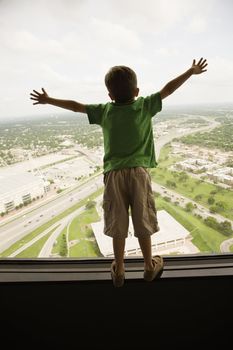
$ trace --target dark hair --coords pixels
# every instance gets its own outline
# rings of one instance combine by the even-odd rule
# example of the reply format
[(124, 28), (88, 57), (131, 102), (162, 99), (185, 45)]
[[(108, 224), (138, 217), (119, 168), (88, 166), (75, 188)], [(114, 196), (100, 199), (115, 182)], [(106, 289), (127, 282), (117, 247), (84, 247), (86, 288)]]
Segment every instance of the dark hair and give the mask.
[(134, 96), (135, 89), (137, 88), (137, 77), (135, 73), (131, 68), (124, 66), (115, 66), (111, 68), (110, 69), (105, 76), (105, 84), (109, 92), (113, 96), (115, 101), (118, 102), (122, 103), (130, 101)]

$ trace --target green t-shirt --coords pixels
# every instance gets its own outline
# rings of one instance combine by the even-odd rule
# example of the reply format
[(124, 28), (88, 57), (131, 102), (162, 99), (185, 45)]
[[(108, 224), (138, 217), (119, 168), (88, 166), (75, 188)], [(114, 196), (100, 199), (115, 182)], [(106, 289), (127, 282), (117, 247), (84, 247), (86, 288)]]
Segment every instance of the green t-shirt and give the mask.
[(155, 156), (152, 123), (152, 117), (162, 109), (162, 103), (160, 93), (158, 92), (146, 97), (139, 97), (133, 102), (126, 104), (119, 104), (111, 102), (104, 104), (90, 104), (86, 105), (87, 113), (90, 124), (97, 124), (101, 126), (103, 131), (104, 145), (104, 173), (112, 170), (140, 166), (148, 168), (157, 167)]

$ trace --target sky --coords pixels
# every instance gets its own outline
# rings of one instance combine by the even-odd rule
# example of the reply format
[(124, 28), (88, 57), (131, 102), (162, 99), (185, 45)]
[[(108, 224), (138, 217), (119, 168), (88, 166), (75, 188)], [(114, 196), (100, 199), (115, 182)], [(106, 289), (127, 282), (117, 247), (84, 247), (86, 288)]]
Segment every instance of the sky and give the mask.
[(104, 84), (104, 76), (110, 67), (116, 65), (127, 65), (136, 72), (141, 97), (158, 91), (169, 81), (177, 77), (191, 67), (193, 59), (198, 60), (202, 57), (208, 60), (208, 69), (205, 73), (193, 76), (163, 102), (163, 110), (167, 106), (193, 104), (233, 102), (233, 23), (232, 19), (233, 9), (233, 1), (229, 0), (79, 0), (0, 0), (0, 120), (11, 117), (18, 117), (65, 111), (57, 107), (46, 105), (33, 105), (29, 94), (34, 89), (40, 91), (43, 86), (49, 95), (56, 98), (71, 99), (83, 103), (104, 103), (109, 101), (108, 93)]

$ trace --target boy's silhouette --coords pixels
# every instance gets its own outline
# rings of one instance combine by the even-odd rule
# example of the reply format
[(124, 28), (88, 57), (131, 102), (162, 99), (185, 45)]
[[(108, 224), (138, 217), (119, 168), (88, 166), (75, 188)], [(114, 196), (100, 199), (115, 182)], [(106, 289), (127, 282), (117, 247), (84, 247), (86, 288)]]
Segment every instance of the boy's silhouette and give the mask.
[(144, 259), (144, 279), (149, 282), (160, 276), (163, 270), (163, 260), (161, 255), (152, 256), (151, 241), (151, 235), (159, 230), (156, 209), (151, 186), (151, 179), (147, 168), (156, 167), (156, 163), (151, 118), (162, 109), (162, 100), (171, 94), (194, 74), (200, 74), (206, 71), (207, 63), (202, 57), (197, 64), (194, 59), (191, 67), (181, 75), (167, 83), (160, 91), (145, 97), (138, 97), (139, 91), (136, 74), (131, 68), (124, 66), (114, 66), (107, 73), (105, 77), (105, 84), (112, 102), (101, 104), (82, 104), (77, 101), (56, 99), (49, 96), (42, 87), (42, 94), (35, 90), (30, 95), (35, 104), (49, 104), (77, 112), (86, 113), (91, 124), (99, 124), (102, 128), (104, 139), (104, 183), (105, 187), (103, 199), (104, 219), (104, 233), (113, 238), (114, 260), (111, 265), (111, 274), (114, 286), (119, 287), (123, 285), (125, 277), (124, 266), (124, 257), (125, 239), (128, 235), (129, 213), (130, 206), (135, 235), (138, 239)]

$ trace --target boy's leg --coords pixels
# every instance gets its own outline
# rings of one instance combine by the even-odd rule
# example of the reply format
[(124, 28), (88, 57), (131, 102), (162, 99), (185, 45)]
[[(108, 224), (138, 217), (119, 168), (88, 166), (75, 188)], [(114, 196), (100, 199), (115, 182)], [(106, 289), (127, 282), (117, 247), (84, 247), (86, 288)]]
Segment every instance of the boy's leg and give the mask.
[(152, 188), (150, 175), (146, 169), (142, 167), (136, 167), (132, 172), (130, 184), (131, 200), (132, 219), (134, 228), (134, 234), (138, 239), (140, 247), (141, 248), (144, 260), (144, 279), (147, 281), (151, 281), (155, 278), (160, 276), (163, 270), (163, 261), (162, 257), (158, 255), (152, 257), (152, 252), (151, 235), (159, 231), (159, 228), (157, 218), (157, 211), (155, 205)]
[(114, 259), (111, 265), (111, 274), (114, 286), (121, 287), (124, 283), (124, 278), (125, 274), (124, 267), (124, 258), (125, 240), (128, 234), (129, 216), (128, 212), (129, 208), (129, 203), (128, 188), (127, 175), (128, 169), (121, 169), (117, 170), (113, 170), (105, 174), (104, 179), (104, 184), (105, 186), (103, 199), (104, 217), (104, 233), (108, 236), (112, 237), (113, 243), (113, 247)]
[(144, 260), (144, 269), (149, 271), (154, 269), (154, 265), (152, 263), (152, 257), (151, 240), (151, 236), (149, 235), (145, 235), (147, 236), (142, 236), (138, 237), (139, 244), (141, 249)]
[(148, 281), (149, 282), (155, 279), (155, 278), (159, 278), (163, 272), (163, 259), (160, 255), (152, 256), (151, 240), (151, 236), (139, 236), (138, 239), (142, 252), (144, 259), (144, 280)]
[(124, 254), (125, 242), (125, 238), (121, 238), (113, 237), (113, 246), (115, 261), (115, 273), (118, 275), (123, 275), (124, 273)]

